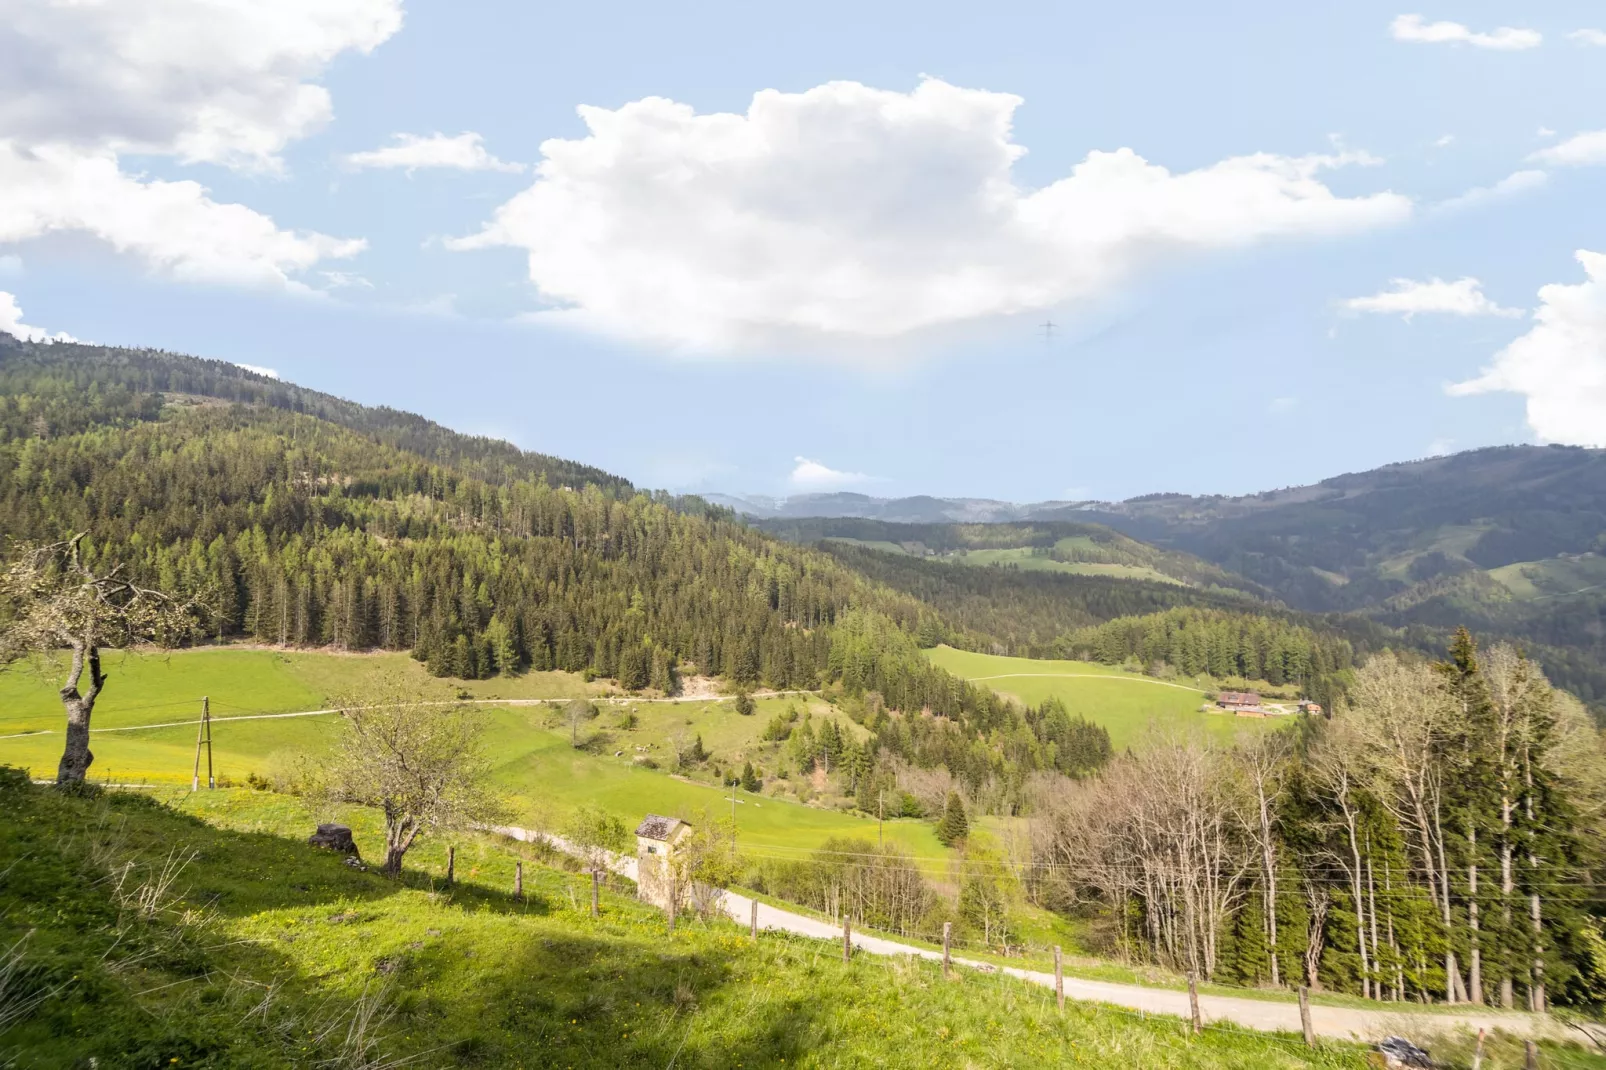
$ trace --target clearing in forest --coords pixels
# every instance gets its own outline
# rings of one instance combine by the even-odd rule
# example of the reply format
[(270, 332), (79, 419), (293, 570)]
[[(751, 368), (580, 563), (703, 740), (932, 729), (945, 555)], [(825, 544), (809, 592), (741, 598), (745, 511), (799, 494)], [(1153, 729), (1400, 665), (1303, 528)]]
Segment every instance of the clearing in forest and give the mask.
[(932, 662), (945, 670), (1034, 706), (1052, 697), (1060, 698), (1069, 712), (1106, 728), (1117, 751), (1137, 743), (1150, 725), (1208, 732), (1215, 738), (1230, 739), (1241, 731), (1258, 731), (1286, 721), (1274, 718), (1240, 718), (1225, 714), (1199, 712), (1213, 686), (1209, 678), (1160, 680), (1098, 663), (1033, 659), (984, 654), (941, 646), (925, 652)]

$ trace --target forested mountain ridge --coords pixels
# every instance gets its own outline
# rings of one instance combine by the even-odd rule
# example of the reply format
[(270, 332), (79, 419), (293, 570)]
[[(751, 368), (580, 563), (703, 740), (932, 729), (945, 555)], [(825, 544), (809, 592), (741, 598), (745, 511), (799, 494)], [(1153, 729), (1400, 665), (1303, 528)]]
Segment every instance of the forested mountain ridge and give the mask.
[(1061, 521), (977, 523), (901, 523), (874, 519), (817, 517), (756, 520), (757, 527), (791, 541), (810, 543), (831, 540), (858, 544), (944, 563), (1007, 567), (1176, 582), (1220, 593), (1238, 592), (1265, 601), (1276, 601), (1271, 591), (1190, 554), (1148, 545), (1104, 525)]
[[(1064, 757), (1062, 718), (1043, 717), (928, 664), (914, 636), (935, 642), (956, 633), (916, 598), (854, 571), (830, 555), (770, 537), (701, 501), (636, 492), (620, 479), (554, 487), (546, 460), (342, 403), (329, 406), (345, 423), (295, 409), (300, 394), (261, 394), (281, 386), (189, 358), (72, 346), (22, 345), (0, 352), (0, 530), (14, 540), (50, 541), (83, 533), (82, 558), (102, 574), (120, 564), (138, 582), (215, 606), (192, 640), (243, 638), (278, 644), (409, 651), (437, 675), (469, 679), (548, 668), (613, 677), (624, 689), (672, 692), (688, 667), (744, 687), (829, 689), (881, 713), (872, 726), (882, 745), (857, 757), (863, 775), (881, 758), (945, 765), (974, 791), (1014, 807), (1031, 773), (1059, 767)], [(405, 447), (407, 429), (419, 427), (433, 457)], [(262, 395), (289, 399), (284, 405), (259, 403)]]
[(1264, 586), (1289, 605), (1306, 610), (1359, 612), (1382, 623), (1442, 637), (1458, 624), (1523, 642), (1539, 656), (1554, 679), (1599, 708), (1606, 694), (1606, 450), (1553, 446), (1513, 446), (1478, 450), (1335, 477), (1314, 485), (1239, 497), (1155, 495), (1078, 510), (1076, 516), (1107, 524), (1136, 538), (1196, 555)]
[(384, 407), (370, 407), (264, 375), (227, 362), (158, 351), (67, 343), (26, 343), (0, 331), (0, 419), (7, 438), (31, 435), (59, 435), (98, 425), (155, 419), (161, 396), (184, 395), (305, 414), (343, 426), (381, 443), (454, 468), (459, 473), (500, 485), (516, 479), (542, 479), (555, 486), (598, 486), (629, 492), (629, 481), (591, 466), (523, 450), (499, 439), (461, 434), (415, 414)]

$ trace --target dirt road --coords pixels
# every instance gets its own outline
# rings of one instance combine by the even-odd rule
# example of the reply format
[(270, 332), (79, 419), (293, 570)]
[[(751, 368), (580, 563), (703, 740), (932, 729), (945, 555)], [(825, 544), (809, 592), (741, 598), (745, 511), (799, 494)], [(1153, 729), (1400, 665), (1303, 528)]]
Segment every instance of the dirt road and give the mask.
[[(1311, 1005), (1312, 1025), (1318, 1035), (1349, 1040), (1374, 1041), (1388, 1035), (1423, 1037), (1447, 1031), (1489, 1029), (1524, 1036), (1566, 1036), (1567, 1028), (1547, 1017), (1482, 1008), (1432, 1013), (1414, 1012), (1406, 1004), (1399, 1010)], [(1129, 984), (1086, 980), (1068, 976), (1063, 979), (1067, 998), (1102, 1003), (1145, 1012), (1185, 1017), (1190, 1013), (1187, 992)], [(1206, 1022), (1219, 1021), (1261, 1031), (1300, 1032), (1299, 1010), (1295, 1002), (1200, 994), (1201, 1013)], [(759, 928), (840, 942), (841, 928), (831, 923), (759, 902)], [(853, 946), (869, 954), (915, 956), (940, 962), (941, 952), (856, 932), (851, 936)], [(1005, 974), (1048, 987), (1054, 986), (1053, 973), (996, 965), (956, 956), (951, 961), (962, 967)], [(720, 903), (725, 913), (744, 927), (750, 923), (753, 899), (728, 891)], [(634, 857), (616, 856), (610, 868), (634, 881), (637, 867)], [(491, 830), (527, 842), (540, 838), (540, 834), (517, 827), (497, 827)], [(561, 851), (574, 850), (560, 836), (545, 836)]]

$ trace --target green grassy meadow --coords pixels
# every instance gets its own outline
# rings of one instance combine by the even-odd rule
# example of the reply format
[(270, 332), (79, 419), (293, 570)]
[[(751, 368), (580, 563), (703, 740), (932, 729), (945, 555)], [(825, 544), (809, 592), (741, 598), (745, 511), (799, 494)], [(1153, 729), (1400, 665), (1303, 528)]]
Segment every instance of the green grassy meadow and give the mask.
[[(918, 544), (912, 544), (913, 548), (887, 540), (869, 540), (832, 536), (824, 541), (854, 545), (889, 553), (922, 557), (927, 560), (974, 567), (1008, 566), (1027, 571), (1042, 571), (1076, 575), (1095, 575), (1180, 584), (1184, 581), (1144, 565), (1102, 562), (1072, 562), (1056, 560), (1029, 547), (982, 548), (927, 556)], [(1060, 539), (1056, 545), (1063, 547), (1094, 548), (1093, 540), (1085, 537)]]
[[(1194, 1039), (1179, 1020), (1072, 1002), (1059, 1014), (1048, 989), (962, 970), (949, 980), (932, 964), (862, 955), (845, 965), (830, 943), (765, 933), (755, 945), (732, 923), (684, 918), (672, 935), (660, 914), (634, 900), (627, 886), (603, 893), (601, 918), (589, 917), (585, 881), (544, 864), (531, 848), (488, 838), (458, 839), (458, 885), (442, 885), (443, 840), (426, 836), (408, 857), (409, 870), (399, 882), (358, 870), (303, 842), (312, 820), (294, 800), (262, 792), (228, 791), (150, 798), (128, 791), (78, 799), (0, 777), (0, 855), (17, 860), (0, 884), (0, 936), (20, 1017), (0, 1026), (0, 1054), (17, 1067), (266, 1068), (318, 1066), (549, 1067), (822, 1067), (1139, 1066), (1157, 1068), (1362, 1067), (1362, 1049), (1336, 1042), (1308, 1051), (1294, 1038), (1213, 1026)], [(339, 814), (369, 855), (379, 849), (376, 814), (355, 810)], [(525, 899), (511, 897), (512, 864), (523, 859)], [(177, 876), (157, 891), (164, 869)]]
[[(267, 715), (324, 708), (332, 695), (353, 691), (380, 674), (406, 674), (431, 694), (447, 701), (462, 687), (478, 699), (556, 697), (602, 691), (569, 673), (534, 673), (511, 679), (462, 682), (435, 680), (404, 655), (357, 656), (224, 648), (131, 657), (114, 655), (107, 667), (110, 678), (94, 719), (92, 780), (115, 783), (188, 785), (194, 765), (199, 695), (210, 695), (213, 715), (213, 764), (218, 778), (233, 784), (286, 769), (295, 755), (326, 750), (339, 726), (337, 716), (277, 717)], [(769, 719), (790, 706), (827, 716), (830, 707), (811, 696), (759, 698), (754, 716), (739, 717), (730, 701), (659, 702), (638, 700), (599, 704), (600, 715), (581, 729), (582, 749), (575, 749), (556, 709), (545, 706), (489, 706), (487, 737), (497, 780), (511, 801), (515, 823), (559, 827), (581, 803), (598, 805), (633, 825), (648, 811), (690, 818), (702, 813), (730, 815), (730, 791), (665, 772), (676, 745), (699, 735), (720, 766), (749, 760), (773, 770), (777, 746), (758, 739)], [(0, 673), (0, 737), (0, 763), (25, 768), (36, 778), (53, 777), (62, 746), (58, 677), (49, 671)], [(744, 849), (800, 854), (840, 835), (876, 835), (875, 823), (861, 816), (774, 797), (737, 792), (736, 817)], [(917, 855), (943, 859), (949, 856), (926, 821), (887, 821), (884, 835)], [(665, 767), (655, 771), (635, 764), (636, 756), (651, 757)], [(625, 711), (636, 713), (636, 728), (618, 727)]]
[(1214, 739), (1231, 740), (1242, 732), (1262, 731), (1282, 723), (1275, 719), (1239, 718), (1223, 714), (1200, 712), (1209, 680), (1160, 681), (1098, 663), (1018, 658), (963, 651), (943, 646), (925, 652), (933, 663), (962, 678), (972, 680), (1036, 706), (1052, 696), (1062, 699), (1068, 710), (1106, 728), (1117, 751), (1138, 743), (1151, 724), (1164, 728), (1204, 732)]

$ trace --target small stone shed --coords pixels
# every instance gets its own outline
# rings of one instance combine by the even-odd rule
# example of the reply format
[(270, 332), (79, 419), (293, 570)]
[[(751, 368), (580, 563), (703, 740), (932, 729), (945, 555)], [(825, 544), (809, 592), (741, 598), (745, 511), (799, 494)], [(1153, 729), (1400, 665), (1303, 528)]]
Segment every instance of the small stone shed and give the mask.
[(676, 848), (691, 831), (691, 825), (677, 818), (648, 814), (636, 829), (638, 871), (637, 875), (638, 897), (664, 909), (668, 908), (673, 889), (671, 869)]

